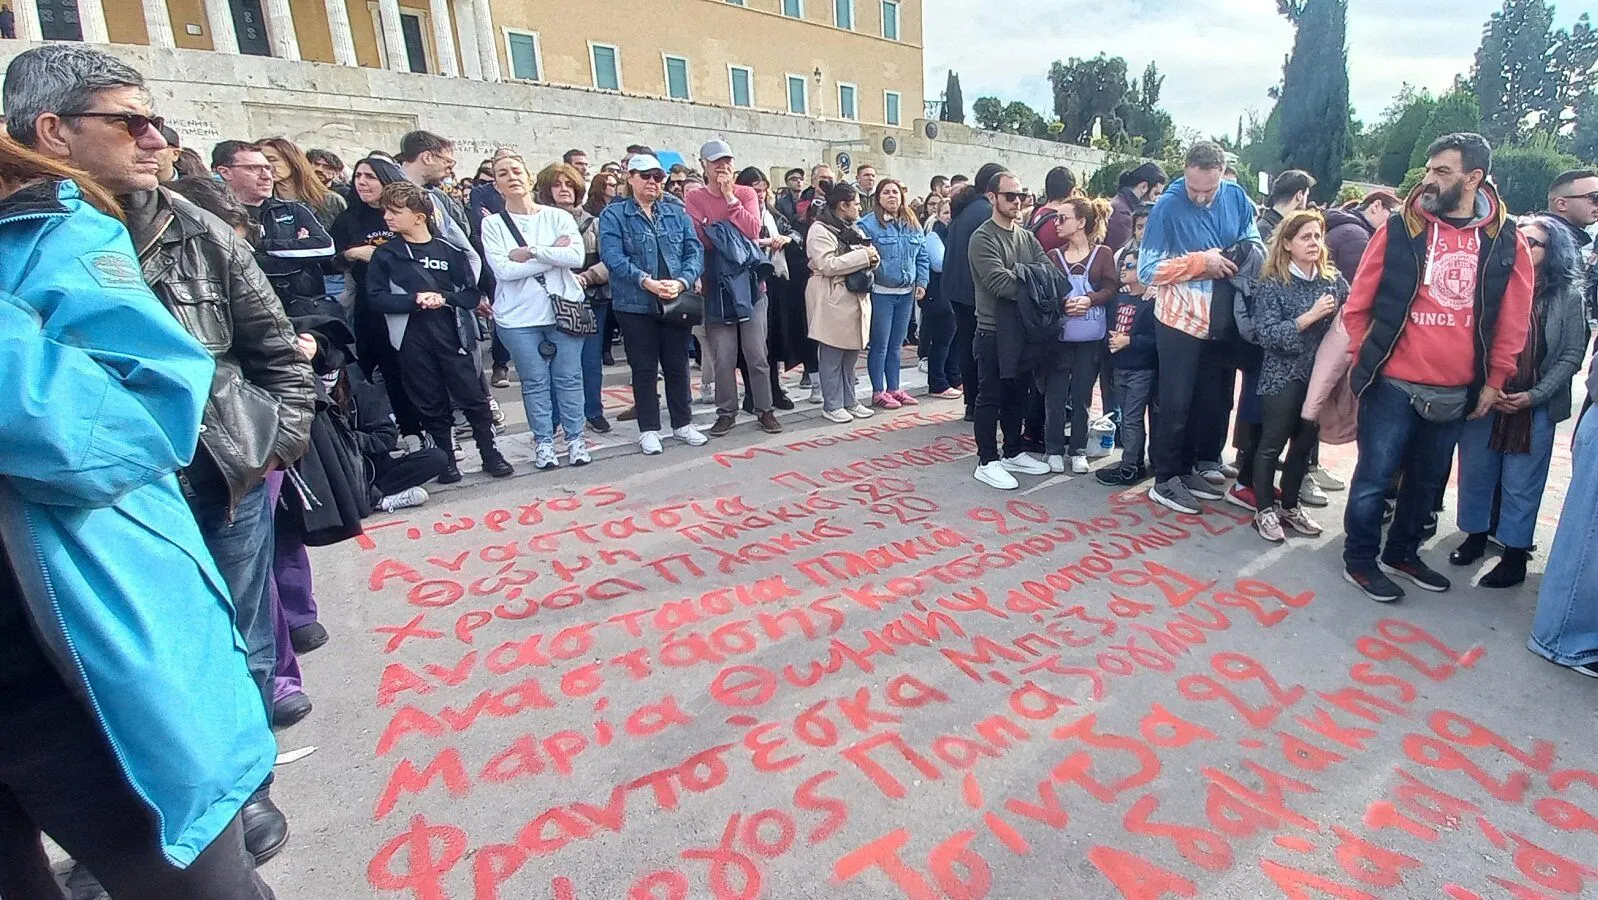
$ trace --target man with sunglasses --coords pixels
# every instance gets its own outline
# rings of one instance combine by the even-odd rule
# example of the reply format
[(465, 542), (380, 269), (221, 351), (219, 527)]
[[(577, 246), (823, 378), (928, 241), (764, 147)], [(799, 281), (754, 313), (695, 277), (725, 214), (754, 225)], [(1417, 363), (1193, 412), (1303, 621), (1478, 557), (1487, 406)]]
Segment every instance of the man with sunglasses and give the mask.
[(1548, 197), (1548, 212), (1568, 227), (1578, 249), (1584, 249), (1593, 243), (1593, 237), (1588, 231), (1598, 220), (1598, 170), (1587, 169), (1567, 171), (1557, 176), (1550, 187)]
[[(236, 625), (248, 652), (247, 666), (271, 718), (275, 653), (269, 586), (273, 550), (273, 521), (266, 483), (268, 473), (300, 459), (308, 445), (315, 376), (297, 348), (295, 333), (247, 244), (225, 223), (158, 185), (156, 152), (165, 146), (143, 76), (119, 60), (79, 43), (51, 43), (16, 56), (4, 75), (4, 107), (9, 135), (25, 146), (84, 170), (120, 197), (145, 281), (174, 317), (213, 354), (218, 372), (204, 413), (199, 449), (180, 479), (200, 531), (233, 599)], [(287, 823), (263, 786), (240, 809), (246, 847), (259, 863), (282, 849), (287, 840)]]

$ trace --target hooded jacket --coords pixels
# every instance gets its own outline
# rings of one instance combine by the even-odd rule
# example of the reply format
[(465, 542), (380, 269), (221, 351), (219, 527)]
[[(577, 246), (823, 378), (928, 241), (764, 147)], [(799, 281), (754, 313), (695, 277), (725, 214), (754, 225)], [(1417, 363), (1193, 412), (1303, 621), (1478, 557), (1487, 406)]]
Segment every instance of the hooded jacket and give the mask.
[(1104, 244), (1115, 252), (1119, 252), (1131, 239), (1134, 230), (1133, 213), (1142, 205), (1131, 187), (1122, 187), (1111, 200), (1111, 215), (1108, 221)]
[(186, 867), (221, 833), (270, 771), (277, 750), (233, 620), (233, 605), (173, 474), (194, 455), (204, 411), (214, 404), (212, 354), (164, 309), (146, 286), (123, 226), (84, 203), (75, 185), (64, 182), (20, 190), (0, 202), (0, 430), (0, 547), (15, 575), (22, 606), (43, 653), (102, 731), (125, 780), (152, 815), (165, 859)]
[(969, 248), (972, 236), (978, 228), (992, 217), (992, 204), (984, 195), (976, 194), (974, 187), (955, 199), (955, 203), (961, 208), (952, 211), (952, 217), (948, 229), (948, 238), (945, 242), (945, 264), (941, 290), (951, 303), (972, 307), (976, 306), (976, 285), (969, 266)]
[(1352, 284), (1365, 251), (1376, 228), (1359, 212), (1334, 209), (1326, 212), (1326, 243), (1334, 264), (1346, 281)]
[(1186, 190), (1186, 178), (1177, 178), (1159, 199), (1149, 217), (1139, 252), (1139, 282), (1156, 287), (1155, 315), (1158, 322), (1200, 339), (1211, 339), (1211, 311), (1214, 282), (1205, 275), (1204, 252), (1213, 249), (1226, 250), (1242, 242), (1251, 242), (1264, 250), (1255, 221), (1254, 207), (1243, 188), (1223, 179), (1209, 205), (1200, 207), (1190, 199)]
[(124, 210), (146, 283), (183, 327), (212, 353), (217, 369), (198, 440), (227, 483), (230, 508), (264, 479), (270, 461), (289, 464), (299, 459), (308, 444), (314, 401), (312, 368), (299, 356), (294, 332), (276, 295), (253, 259), (251, 249), (222, 221), (163, 187), (123, 197)]
[[(305, 203), (268, 196), (255, 211), (260, 229), (255, 248), (257, 261), (290, 317), (339, 312), (335, 302), (328, 300), (322, 278), (323, 264), (334, 259), (334, 242), (313, 209)], [(300, 238), (299, 231), (307, 232)]]
[(1491, 183), (1484, 183), (1477, 193), (1473, 218), (1459, 229), (1425, 210), (1420, 203), (1422, 185), (1413, 190), (1400, 211), (1374, 233), (1359, 269), (1343, 315), (1356, 361), (1351, 375), (1353, 391), (1359, 396), (1382, 376), (1434, 387), (1468, 387), (1468, 408), (1473, 408), (1483, 384), (1501, 390), (1526, 339), (1535, 277), (1528, 250)]

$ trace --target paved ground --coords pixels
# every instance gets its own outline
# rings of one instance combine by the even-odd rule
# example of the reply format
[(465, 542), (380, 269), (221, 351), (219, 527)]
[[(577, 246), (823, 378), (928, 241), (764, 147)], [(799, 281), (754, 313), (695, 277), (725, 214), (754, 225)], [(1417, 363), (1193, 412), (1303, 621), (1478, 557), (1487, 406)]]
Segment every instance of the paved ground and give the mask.
[[(969, 428), (946, 401), (844, 427), (819, 421), (816, 406), (784, 414), (787, 433), (766, 439), (746, 419), (733, 434), (695, 451), (669, 440), (665, 455), (646, 459), (620, 439), (590, 467), (441, 491), (426, 508), (370, 519), (369, 541), (314, 553), (319, 597), (333, 643), (303, 660), (316, 712), (279, 737), (283, 750), (318, 749), (279, 770), (276, 797), (292, 818), (291, 846), (263, 871), (284, 900), (361, 897), (598, 900), (645, 898), (1416, 898), (1598, 897), (1598, 758), (1592, 751), (1594, 685), (1523, 650), (1538, 578), (1510, 593), (1459, 588), (1381, 608), (1339, 581), (1340, 530), (1270, 549), (1223, 504), (1196, 518), (1165, 514), (1138, 493), (1112, 494), (1089, 478), (1032, 478), (1008, 495), (975, 484)], [(1538, 540), (1547, 547), (1570, 464), (1561, 452)], [(1450, 513), (1426, 556), (1442, 569), (1454, 537)], [(1347, 476), (1351, 452), (1328, 447), (1326, 464)], [(1340, 522), (1340, 494), (1320, 520)]]

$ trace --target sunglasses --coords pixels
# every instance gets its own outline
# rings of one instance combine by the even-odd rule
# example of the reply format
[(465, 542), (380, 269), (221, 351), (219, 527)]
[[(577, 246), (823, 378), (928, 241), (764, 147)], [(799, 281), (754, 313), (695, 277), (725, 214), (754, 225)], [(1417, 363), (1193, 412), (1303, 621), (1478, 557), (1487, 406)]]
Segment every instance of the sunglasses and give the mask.
[(159, 132), (165, 125), (165, 117), (130, 113), (96, 112), (61, 114), (60, 118), (97, 118), (118, 121), (123, 125), (130, 137), (139, 138), (152, 128)]
[(669, 179), (669, 185), (674, 187), (678, 187), (682, 186), (686, 184), (686, 179)]
[(997, 196), (1002, 197), (1006, 202), (1015, 203), (1031, 195), (1026, 192), (996, 192)]
[(1581, 194), (1575, 194), (1563, 195), (1562, 199), (1581, 199), (1593, 204), (1598, 205), (1598, 191)]
[(1537, 249), (1546, 249), (1548, 246), (1548, 241), (1530, 236), (1523, 233), (1522, 235), (1530, 248)]
[(658, 183), (666, 181), (666, 175), (658, 171), (650, 171), (648, 172), (635, 173), (645, 180)]

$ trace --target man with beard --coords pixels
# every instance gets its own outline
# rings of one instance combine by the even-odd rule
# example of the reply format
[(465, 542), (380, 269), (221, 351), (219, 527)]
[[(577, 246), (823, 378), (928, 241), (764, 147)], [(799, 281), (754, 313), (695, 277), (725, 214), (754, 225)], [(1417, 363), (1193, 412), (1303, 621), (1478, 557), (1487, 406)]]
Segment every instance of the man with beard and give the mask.
[[(1441, 489), (1465, 420), (1480, 418), (1501, 404), (1503, 386), (1514, 370), (1529, 329), (1534, 276), (1529, 251), (1490, 181), (1491, 147), (1479, 134), (1458, 133), (1442, 136), (1429, 147), (1425, 176), (1400, 211), (1375, 232), (1366, 250), (1343, 315), (1355, 360), (1350, 382), (1359, 399), (1358, 462), (1345, 513), (1345, 578), (1376, 602), (1397, 602), (1404, 591), (1387, 576), (1400, 575), (1426, 591), (1443, 592), (1452, 586), (1447, 578), (1427, 566), (1418, 555), (1423, 526)], [(1384, 550), (1381, 535), (1385, 489), (1400, 468), (1404, 473)]]
[(1133, 239), (1134, 225), (1134, 213), (1144, 204), (1157, 200), (1168, 182), (1165, 172), (1157, 163), (1148, 162), (1122, 173), (1118, 181), (1118, 190), (1111, 203), (1112, 213), (1108, 223), (1104, 245), (1109, 249), (1117, 253)]

